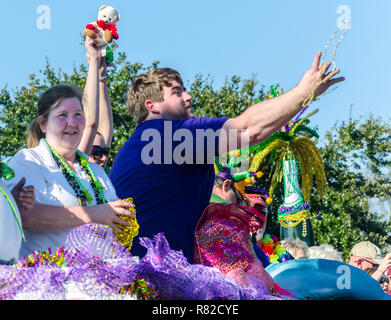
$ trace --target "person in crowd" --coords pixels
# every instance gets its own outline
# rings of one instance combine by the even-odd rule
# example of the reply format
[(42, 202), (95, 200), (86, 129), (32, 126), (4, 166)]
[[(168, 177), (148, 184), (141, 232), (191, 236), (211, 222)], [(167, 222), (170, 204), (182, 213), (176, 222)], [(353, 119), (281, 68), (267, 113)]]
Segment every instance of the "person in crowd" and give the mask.
[(370, 275), (379, 282), (383, 276), (387, 276), (388, 271), (391, 265), (391, 253), (386, 254), (383, 258), (380, 248), (375, 245), (369, 241), (363, 241), (355, 244), (351, 250), (349, 264), (359, 268), (363, 270), (371, 268), (376, 268), (375, 272)]
[[(389, 279), (384, 273), (378, 281), (380, 285), (385, 293), (389, 294)], [(378, 269), (377, 267), (372, 267), (364, 269), (364, 271), (373, 277), (376, 276), (375, 274)]]
[[(270, 290), (274, 287), (274, 283), (271, 277), (264, 269), (260, 260), (258, 260), (253, 250), (250, 234), (256, 233), (258, 229), (261, 229), (265, 222), (265, 216), (251, 206), (240, 205), (244, 199), (244, 196), (240, 194), (238, 190), (234, 191), (233, 181), (229, 179), (224, 179), (223, 183), (216, 182), (214, 189), (219, 195), (212, 194), (210, 205), (206, 208), (197, 225), (195, 232), (195, 263), (216, 267), (224, 273), (232, 277), (239, 283), (243, 282), (246, 283), (246, 276), (251, 275), (256, 277), (261, 280)], [(230, 180), (232, 186), (228, 186), (227, 180)]]
[(292, 259), (305, 259), (309, 258), (309, 248), (305, 242), (299, 239), (283, 239), (282, 241), (281, 239), (281, 244), (286, 251), (294, 258)]
[[(344, 80), (344, 78), (334, 78), (339, 69), (327, 73), (331, 63), (320, 65), (321, 52), (317, 52), (311, 68), (294, 88), (279, 96), (253, 105), (236, 118), (192, 117), (191, 96), (186, 90), (179, 72), (169, 68), (158, 68), (139, 75), (134, 79), (127, 93), (127, 104), (132, 117), (138, 124), (135, 130), (116, 155), (110, 174), (111, 179), (119, 197), (123, 198), (131, 196), (137, 208), (140, 225), (139, 237), (150, 237), (163, 231), (173, 249), (182, 250), (186, 258), (192, 263), (194, 242), (192, 235), (198, 220), (209, 202), (214, 182), (214, 157), (247, 145), (252, 145), (264, 140), (284, 125), (301, 110), (308, 97), (317, 97), (334, 84)], [(136, 242), (132, 249), (132, 253), (142, 257), (146, 251)]]
[(132, 216), (128, 209), (134, 205), (118, 199), (115, 190), (103, 169), (94, 163), (89, 163), (86, 156), (78, 150), (85, 126), (85, 119), (81, 94), (71, 86), (65, 85), (60, 85), (47, 89), (40, 98), (38, 104), (37, 116), (31, 124), (29, 129), (27, 143), (28, 148), (19, 151), (10, 159), (9, 164), (15, 171), (15, 179), (7, 181), (7, 188), (12, 189), (21, 176), (25, 177), (26, 184), (34, 186), (36, 198), (34, 206), (26, 213), (21, 212), (21, 216), (26, 238), (26, 242), (22, 244), (20, 256), (25, 257), (35, 250), (44, 251), (48, 249), (55, 250), (63, 244), (70, 229), (86, 223), (96, 223), (106, 225), (119, 232), (122, 230), (115, 224), (127, 226), (130, 224), (122, 219), (118, 215)]
[(109, 156), (109, 152), (113, 136), (113, 118), (109, 92), (107, 86), (107, 67), (106, 58), (101, 56), (101, 51), (90, 37), (86, 37), (85, 44), (86, 50), (86, 56), (89, 68), (84, 92), (86, 125), (83, 134), (82, 139), (79, 146), (79, 150), (89, 155), (89, 161), (97, 164), (107, 171), (107, 163)]
[(262, 193), (260, 188), (253, 188), (249, 190), (249, 199), (236, 186), (229, 169), (225, 168), (223, 172), (217, 173), (210, 204), (206, 208), (195, 229), (195, 263), (217, 268), (223, 273), (231, 277), (241, 285), (246, 286), (255, 279), (261, 280), (268, 290), (288, 294), (276, 284), (264, 268), (264, 264), (253, 249), (256, 242), (257, 236), (263, 233), (266, 220), (267, 207), (265, 203), (260, 199)]
[(251, 206), (265, 216), (265, 222), (261, 228), (250, 234), (254, 252), (256, 256), (262, 263), (265, 268), (270, 264), (269, 260), (265, 254), (257, 244), (257, 242), (262, 241), (264, 232), (265, 233), (267, 217), (267, 206), (263, 199), (265, 197), (265, 191), (260, 188), (254, 187), (245, 187), (245, 194), (242, 193), (235, 185), (233, 178), (229, 169), (225, 169), (224, 171), (217, 174), (216, 175), (210, 202), (224, 204), (235, 204), (247, 206)]
[(268, 207), (265, 200), (270, 197), (269, 196), (266, 191), (261, 188), (257, 187), (249, 186), (245, 186), (245, 199), (249, 200), (251, 206), (253, 207), (265, 216), (265, 222), (261, 228), (251, 235), (254, 253), (255, 253), (257, 257), (262, 263), (265, 268), (270, 264), (269, 259), (259, 244), (263, 244), (262, 243), (266, 229), (268, 213)]
[(389, 280), (388, 276), (384, 275), (379, 279), (379, 282), (382, 288), (385, 293), (390, 294), (389, 289)]
[(339, 252), (332, 246), (328, 244), (322, 244), (318, 246), (313, 246), (309, 247), (309, 253), (308, 258), (311, 259), (324, 259), (333, 260), (341, 262), (343, 262), (342, 254)]

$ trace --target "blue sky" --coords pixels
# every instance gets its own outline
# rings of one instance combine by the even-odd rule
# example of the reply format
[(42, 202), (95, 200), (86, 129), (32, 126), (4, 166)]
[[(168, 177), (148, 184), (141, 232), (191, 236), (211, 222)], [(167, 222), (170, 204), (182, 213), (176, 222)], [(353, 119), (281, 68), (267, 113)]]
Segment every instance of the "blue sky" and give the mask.
[[(35, 73), (44, 68), (46, 56), (56, 69), (60, 67), (69, 73), (75, 64), (85, 63), (84, 49), (80, 44), (80, 35), (86, 24), (96, 20), (98, 9), (103, 4), (112, 5), (121, 13), (121, 19), (118, 23), (120, 50), (126, 52), (129, 61), (149, 64), (155, 60), (160, 60), (160, 66), (168, 66), (179, 70), (186, 82), (192, 82), (197, 73), (212, 75), (216, 87), (220, 87), (225, 78), (238, 75), (246, 79), (254, 75), (258, 81), (266, 86), (277, 83), (287, 90), (296, 85), (305, 71), (310, 67), (316, 50), (323, 50), (325, 43), (336, 29), (337, 19), (344, 13), (337, 13), (338, 6), (346, 5), (351, 11), (351, 28), (337, 52), (336, 62), (346, 80), (337, 89), (326, 95), (319, 101), (313, 104), (311, 108), (320, 107), (319, 113), (312, 118), (312, 124), (319, 126), (319, 133), (323, 134), (334, 122), (348, 119), (351, 105), (353, 118), (372, 114), (389, 120), (390, 110), (391, 66), (389, 59), (391, 50), (391, 0), (330, 0), (326, 1), (304, 0), (240, 0), (199, 0), (195, 1), (161, 0), (128, 1), (124, 0), (99, 1), (51, 0), (2, 0), (2, 25), (7, 26), (0, 55), (0, 89), (7, 85), (11, 90), (27, 83), (29, 74)], [(50, 8), (50, 30), (40, 29), (36, 24), (41, 14), (36, 9), (43, 4)], [(327, 57), (331, 57), (333, 45), (337, 39), (332, 44)]]

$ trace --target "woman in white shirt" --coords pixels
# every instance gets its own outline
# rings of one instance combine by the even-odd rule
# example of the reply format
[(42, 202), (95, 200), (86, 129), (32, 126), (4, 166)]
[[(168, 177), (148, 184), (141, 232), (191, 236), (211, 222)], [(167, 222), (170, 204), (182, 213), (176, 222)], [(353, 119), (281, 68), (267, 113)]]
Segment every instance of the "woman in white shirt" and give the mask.
[(77, 150), (80, 143), (85, 125), (85, 119), (82, 104), (82, 99), (78, 91), (69, 86), (57, 86), (49, 89), (43, 94), (38, 102), (38, 115), (30, 126), (28, 137), (28, 148), (20, 151), (9, 161), (9, 165), (13, 168), (17, 176), (6, 185), (11, 190), (13, 186), (12, 181), (19, 181), (22, 176), (26, 178), (26, 184), (34, 186), (36, 201), (32, 209), (22, 215), (23, 228), (25, 232), (26, 242), (22, 244), (20, 258), (27, 256), (34, 250), (55, 250), (65, 243), (66, 237), (70, 229), (86, 223), (97, 223), (107, 225), (120, 233), (121, 229), (114, 224), (129, 226), (129, 223), (121, 219), (118, 215), (133, 216), (127, 209), (134, 206), (125, 201), (118, 199), (113, 186), (103, 169), (97, 165), (87, 161), (88, 156)]

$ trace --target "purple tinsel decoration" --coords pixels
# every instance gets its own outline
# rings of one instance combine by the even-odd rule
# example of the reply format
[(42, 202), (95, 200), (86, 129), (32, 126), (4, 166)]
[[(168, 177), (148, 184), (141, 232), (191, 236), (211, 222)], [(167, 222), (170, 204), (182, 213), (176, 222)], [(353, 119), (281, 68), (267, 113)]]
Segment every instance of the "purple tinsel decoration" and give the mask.
[(180, 251), (171, 250), (169, 245), (163, 234), (155, 235), (154, 239), (141, 238), (140, 243), (148, 249), (147, 255), (139, 261), (137, 257), (133, 257), (116, 239), (111, 229), (99, 224), (87, 224), (72, 230), (68, 236), (64, 248), (64, 265), (60, 267), (52, 262), (38, 260), (34, 266), (27, 267), (19, 265), (8, 266), (0, 264), (0, 299), (49, 300), (67, 299), (65, 284), (73, 281), (79, 291), (92, 299), (109, 299), (113, 297), (118, 299), (121, 288), (131, 285), (136, 276), (141, 276), (156, 286), (161, 296), (167, 299), (180, 299), (209, 300), (222, 298), (238, 300), (243, 299), (266, 300), (279, 298), (271, 296), (262, 281), (250, 278), (249, 285), (244, 287), (240, 285), (232, 278), (222, 273), (217, 268), (190, 264)]
[(282, 205), (278, 210), (279, 213), (283, 214), (287, 214), (296, 213), (301, 211), (306, 210), (310, 208), (309, 204), (307, 202), (303, 202), (298, 205), (290, 207), (287, 207)]
[(240, 285), (232, 278), (224, 274), (216, 268), (195, 264), (193, 265), (188, 262), (181, 252), (170, 249), (169, 245), (162, 233), (155, 235), (153, 240), (146, 238), (141, 238), (140, 243), (149, 250), (146, 255), (140, 262), (140, 273), (156, 286), (166, 299), (178, 299), (213, 300), (221, 298), (236, 300), (264, 300), (275, 299), (269, 293), (263, 282), (258, 279), (253, 280), (252, 284), (244, 288)]

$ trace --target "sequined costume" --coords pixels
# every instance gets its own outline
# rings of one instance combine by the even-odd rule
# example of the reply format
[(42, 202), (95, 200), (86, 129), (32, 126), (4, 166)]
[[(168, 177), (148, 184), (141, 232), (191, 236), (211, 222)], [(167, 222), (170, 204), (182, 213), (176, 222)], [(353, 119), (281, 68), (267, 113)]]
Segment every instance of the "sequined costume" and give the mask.
[(240, 284), (247, 285), (249, 277), (254, 277), (262, 281), (268, 289), (274, 289), (274, 284), (273, 280), (264, 269), (261, 262), (257, 258), (253, 250), (249, 234), (254, 232), (262, 226), (264, 222), (264, 216), (260, 214), (257, 210), (251, 207), (232, 204), (227, 205), (216, 203), (211, 203), (205, 210), (197, 226), (195, 233), (195, 261), (206, 266), (212, 266), (232, 277)]

